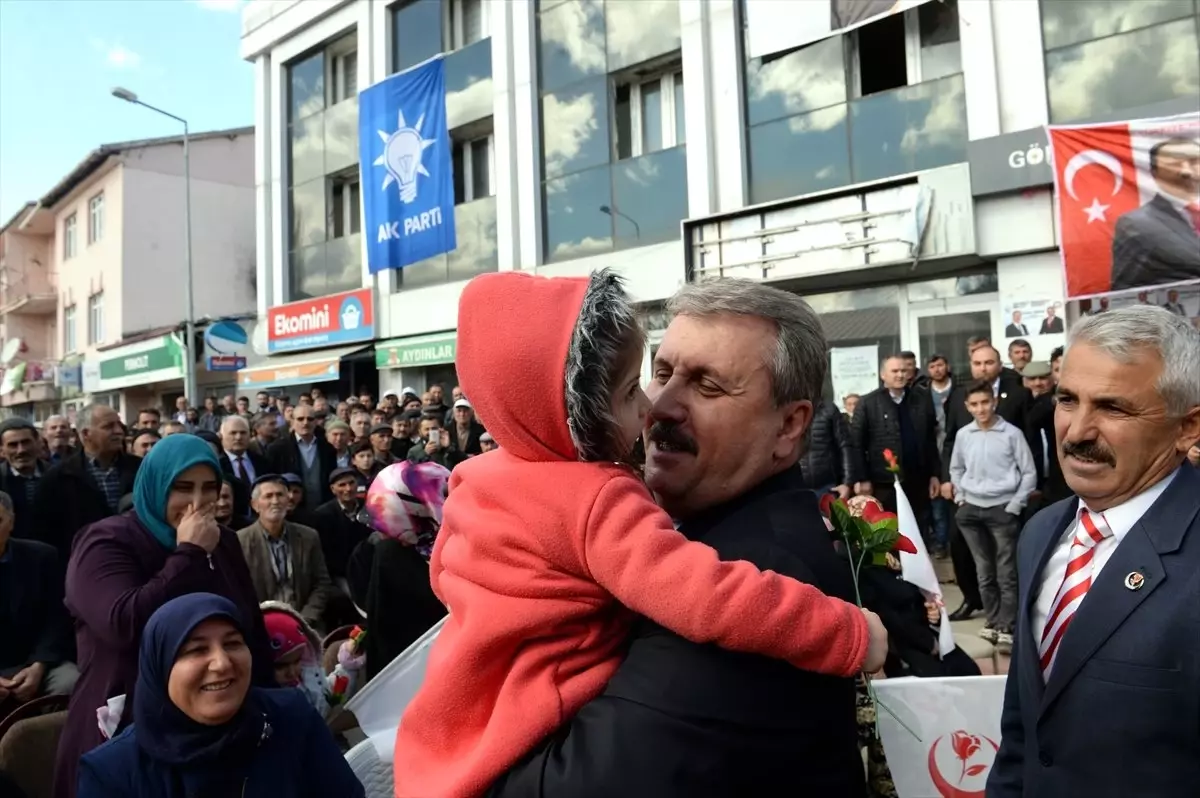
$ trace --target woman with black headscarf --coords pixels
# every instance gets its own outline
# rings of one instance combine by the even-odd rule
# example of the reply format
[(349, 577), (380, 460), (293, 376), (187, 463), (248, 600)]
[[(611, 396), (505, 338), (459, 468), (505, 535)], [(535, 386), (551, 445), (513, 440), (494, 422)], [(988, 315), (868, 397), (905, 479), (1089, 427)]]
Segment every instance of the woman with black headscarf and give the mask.
[(213, 594), (198, 593), (174, 599), (153, 614), (141, 639), (137, 687), (133, 701), (134, 724), (104, 745), (85, 755), (79, 765), (79, 798), (225, 798), (230, 795), (245, 798), (362, 798), (365, 793), (320, 717), (300, 691), (251, 688), (251, 654), (244, 637), (242, 620), (234, 603)]

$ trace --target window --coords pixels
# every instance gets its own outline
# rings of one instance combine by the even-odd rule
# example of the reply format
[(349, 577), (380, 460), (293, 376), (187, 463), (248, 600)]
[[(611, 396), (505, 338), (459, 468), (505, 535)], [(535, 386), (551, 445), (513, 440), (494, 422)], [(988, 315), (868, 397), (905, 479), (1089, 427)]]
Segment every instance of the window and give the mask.
[(673, 147), (683, 143), (683, 113), (682, 72), (672, 70), (660, 77), (617, 85), (615, 93), (614, 122), (614, 143), (617, 161)]
[(748, 61), (745, 85), (750, 201), (756, 204), (966, 161), (965, 99), (959, 45), (957, 3), (935, 2), (870, 23), (850, 33), (821, 40), (796, 49)]
[(1200, 10), (1188, 0), (1042, 0), (1041, 9), (1050, 121), (1055, 124), (1128, 118), (1122, 111), (1176, 99), (1187, 103), (1181, 110), (1195, 109), (1195, 98), (1200, 95), (1200, 60), (1195, 56), (1200, 46)]
[(360, 239), (361, 217), (358, 180), (357, 33), (352, 31), (288, 65), (289, 111), (288, 192), (290, 225), (289, 252), (289, 300), (299, 300), (356, 288), (362, 285)]
[(64, 307), (63, 320), (63, 341), (64, 355), (73, 353), (77, 351), (76, 326), (76, 306), (74, 304)]
[(481, 0), (445, 0), (445, 7), (448, 18), (446, 22), (447, 41), (445, 42), (447, 51), (459, 50), (490, 36), (490, 32), (487, 17), (489, 3), (485, 3)]
[(103, 237), (104, 227), (104, 194), (101, 193), (91, 198), (89, 202), (89, 217), (88, 240), (89, 244), (95, 243)]
[(494, 148), (494, 137), (490, 135), (463, 141), (455, 141), (453, 145), (453, 165), (455, 188), (455, 205), (493, 196), (492, 164)]
[(680, 220), (688, 215), (682, 71), (680, 67), (680, 14), (678, 0), (567, 0), (538, 6), (538, 70), (541, 99), (541, 141), (543, 170), (544, 260), (555, 261), (678, 238)]
[(99, 292), (89, 297), (88, 308), (88, 343), (92, 345), (103, 343), (105, 338), (104, 321), (104, 292)]
[(361, 233), (360, 183), (357, 175), (350, 175), (331, 179), (331, 205), (329, 238), (334, 239)]
[(77, 253), (77, 221), (76, 214), (73, 213), (64, 220), (63, 227), (63, 259), (66, 260), (74, 257)]

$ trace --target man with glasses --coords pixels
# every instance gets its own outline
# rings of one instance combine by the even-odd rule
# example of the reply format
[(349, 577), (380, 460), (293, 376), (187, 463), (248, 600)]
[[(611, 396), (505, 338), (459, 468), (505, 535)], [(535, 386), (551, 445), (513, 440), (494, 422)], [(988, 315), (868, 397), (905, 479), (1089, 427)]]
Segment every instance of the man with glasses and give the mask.
[(333, 498), (329, 486), (329, 477), (337, 467), (337, 452), (325, 438), (316, 434), (316, 415), (311, 405), (303, 404), (294, 408), (291, 415), (291, 434), (284, 434), (267, 448), (265, 455), (269, 469), (278, 474), (293, 473), (300, 476), (305, 490), (305, 508), (311, 511)]

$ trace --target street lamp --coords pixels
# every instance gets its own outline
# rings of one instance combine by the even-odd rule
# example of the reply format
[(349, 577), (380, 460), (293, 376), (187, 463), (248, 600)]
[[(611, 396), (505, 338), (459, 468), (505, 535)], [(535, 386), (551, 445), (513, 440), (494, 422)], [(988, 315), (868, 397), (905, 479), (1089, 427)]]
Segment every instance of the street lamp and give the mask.
[(191, 238), (190, 165), (189, 142), (189, 126), (187, 120), (141, 101), (134, 92), (122, 87), (114, 87), (111, 92), (113, 96), (121, 100), (146, 108), (183, 124), (183, 150), (185, 189), (185, 234), (184, 238), (185, 252), (185, 301), (186, 305), (184, 355), (185, 360), (184, 393), (190, 404), (197, 400), (195, 364), (195, 328), (193, 290), (193, 270)]
[(619, 216), (629, 221), (634, 226), (637, 239), (640, 239), (640, 226), (633, 218), (618, 209), (615, 209), (607, 205), (602, 205), (598, 208), (601, 212), (611, 216)]

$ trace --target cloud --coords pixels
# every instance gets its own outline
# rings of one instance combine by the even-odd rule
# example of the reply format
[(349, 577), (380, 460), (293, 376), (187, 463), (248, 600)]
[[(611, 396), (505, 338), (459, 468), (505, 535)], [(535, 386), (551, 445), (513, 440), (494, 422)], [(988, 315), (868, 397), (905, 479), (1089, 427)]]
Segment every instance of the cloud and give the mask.
[(224, 12), (240, 12), (242, 3), (241, 0), (195, 0), (196, 4), (203, 9), (211, 11)]
[(552, 94), (544, 97), (542, 106), (545, 162), (545, 173), (547, 177), (557, 176), (567, 169), (599, 129), (599, 124), (596, 115), (597, 99), (589, 92), (565, 101)]
[(91, 38), (90, 43), (92, 48), (102, 55), (109, 66), (118, 69), (133, 69), (138, 67), (142, 60), (140, 54), (118, 43), (107, 42), (98, 38)]

